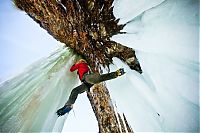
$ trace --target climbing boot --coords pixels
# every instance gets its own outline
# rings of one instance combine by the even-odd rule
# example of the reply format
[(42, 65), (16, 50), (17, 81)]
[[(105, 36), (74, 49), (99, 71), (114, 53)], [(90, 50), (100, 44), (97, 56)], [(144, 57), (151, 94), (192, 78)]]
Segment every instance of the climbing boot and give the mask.
[(120, 68), (120, 69), (116, 71), (116, 75), (119, 76), (123, 75), (124, 74), (125, 74), (124, 68)]
[(65, 106), (61, 108), (58, 110), (57, 110), (56, 114), (57, 112), (58, 117), (66, 114), (67, 112), (68, 114), (73, 107), (72, 105), (65, 105)]

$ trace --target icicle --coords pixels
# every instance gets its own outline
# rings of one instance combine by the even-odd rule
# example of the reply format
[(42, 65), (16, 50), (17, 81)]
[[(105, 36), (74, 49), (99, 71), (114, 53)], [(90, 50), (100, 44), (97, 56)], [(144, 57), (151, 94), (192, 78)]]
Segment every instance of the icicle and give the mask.
[(73, 64), (76, 57), (71, 55), (69, 51), (66, 49), (61, 48), (50, 56), (37, 62), (29, 67), (25, 72), (10, 80), (1, 84), (0, 91), (0, 109), (1, 107), (0, 115), (1, 119), (0, 123), (0, 127), (2, 132), (39, 132), (46, 131), (44, 132), (57, 131), (61, 131), (66, 117), (58, 118), (56, 114), (57, 109), (64, 105), (71, 91), (77, 82), (76, 76), (72, 73), (69, 72), (69, 67)]

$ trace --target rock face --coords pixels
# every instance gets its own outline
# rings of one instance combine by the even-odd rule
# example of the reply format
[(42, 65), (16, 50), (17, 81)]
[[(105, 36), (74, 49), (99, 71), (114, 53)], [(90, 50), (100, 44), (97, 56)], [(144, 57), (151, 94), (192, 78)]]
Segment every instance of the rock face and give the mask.
[[(120, 31), (125, 25), (118, 25), (119, 19), (114, 18), (112, 5), (114, 0), (14, 0), (15, 5), (20, 9), (26, 12), (28, 15), (57, 40), (65, 44), (65, 46), (71, 48), (78, 54), (85, 58), (90, 66), (93, 72), (99, 73), (102, 67), (109, 67), (112, 62), (112, 58), (116, 57), (120, 59), (126, 63), (132, 70), (136, 70), (137, 72), (142, 73), (140, 65), (136, 57), (134, 50), (116, 42), (110, 40), (110, 36), (111, 37), (116, 34), (124, 34)], [(105, 84), (101, 83), (101, 84), (96, 85), (92, 88), (91, 92), (88, 92), (88, 97), (90, 101), (98, 121), (99, 127), (99, 132), (122, 132), (121, 126), (121, 122), (118, 122), (118, 119), (111, 101), (110, 96)], [(128, 126), (123, 126), (124, 128)]]

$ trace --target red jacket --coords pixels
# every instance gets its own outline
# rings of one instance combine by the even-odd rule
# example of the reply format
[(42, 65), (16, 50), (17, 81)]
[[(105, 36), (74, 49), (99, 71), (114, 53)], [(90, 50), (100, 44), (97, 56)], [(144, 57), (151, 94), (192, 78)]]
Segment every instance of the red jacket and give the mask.
[(78, 69), (78, 71), (79, 79), (82, 80), (84, 74), (88, 72), (89, 72), (89, 68), (87, 64), (85, 63), (77, 63), (79, 64), (74, 64), (70, 69), (71, 73), (72, 72)]

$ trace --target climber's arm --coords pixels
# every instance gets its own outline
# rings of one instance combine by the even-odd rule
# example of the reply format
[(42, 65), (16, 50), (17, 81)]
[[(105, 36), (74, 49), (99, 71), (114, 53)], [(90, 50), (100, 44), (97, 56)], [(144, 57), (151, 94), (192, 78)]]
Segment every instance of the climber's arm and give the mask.
[(78, 69), (78, 64), (74, 64), (70, 69), (71, 72), (76, 71), (74, 70)]

